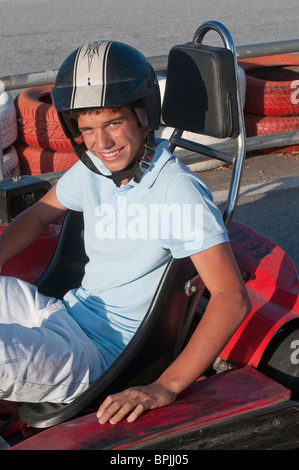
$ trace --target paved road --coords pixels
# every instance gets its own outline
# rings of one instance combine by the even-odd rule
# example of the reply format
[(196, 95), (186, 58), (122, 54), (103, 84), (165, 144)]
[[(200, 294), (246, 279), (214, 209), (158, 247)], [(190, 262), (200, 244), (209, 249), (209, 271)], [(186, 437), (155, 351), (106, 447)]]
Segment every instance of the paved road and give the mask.
[(1, 53), (0, 76), (10, 74), (59, 68), (66, 55), (83, 43), (99, 39), (112, 39), (124, 41), (138, 48), (147, 56), (167, 54), (172, 45), (191, 40), (194, 32), (201, 23), (208, 20), (217, 20), (225, 24), (230, 30), (237, 45), (292, 39), (298, 39), (299, 0), (181, 0), (14, 0), (0, 0), (0, 49)]
[[(255, 230), (270, 239), (284, 249), (292, 259), (299, 273), (299, 153), (294, 154), (271, 154), (267, 155), (253, 154), (245, 161), (239, 200), (234, 216), (235, 220), (250, 226)], [(215, 202), (223, 209), (227, 194), (227, 189), (230, 178), (231, 170), (227, 167), (222, 167), (218, 169), (198, 173), (201, 178), (210, 188), (213, 192)]]
[[(224, 0), (185, 0), (181, 1), (165, 0), (0, 0), (0, 76), (12, 74), (44, 70), (56, 69), (70, 52), (83, 43), (97, 39), (112, 39), (124, 41), (138, 48), (147, 56), (167, 54), (172, 45), (191, 40), (194, 32), (202, 22), (213, 19), (224, 23), (230, 30), (237, 45), (293, 39), (298, 39), (299, 0)], [(247, 161), (243, 180), (244, 194), (241, 198), (235, 217), (239, 220), (250, 225), (282, 246), (292, 257), (299, 269), (298, 222), (298, 169), (299, 161), (297, 156), (287, 158), (269, 155), (256, 157)], [(208, 181), (221, 203), (223, 184), (223, 176), (228, 170), (211, 170), (201, 175)], [(274, 182), (279, 182), (279, 189), (268, 184)]]

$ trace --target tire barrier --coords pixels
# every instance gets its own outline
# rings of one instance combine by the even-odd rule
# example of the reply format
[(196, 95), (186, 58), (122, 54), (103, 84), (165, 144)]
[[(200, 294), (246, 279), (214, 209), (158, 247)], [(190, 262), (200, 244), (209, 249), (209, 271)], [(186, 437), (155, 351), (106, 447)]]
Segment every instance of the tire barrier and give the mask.
[(21, 173), (28, 175), (35, 175), (69, 169), (78, 159), (73, 150), (71, 143), (65, 136), (59, 121), (57, 113), (52, 103), (51, 96), (51, 85), (42, 86), (27, 88), (21, 91), (16, 97), (15, 102), (18, 124), (18, 131), (19, 141), (16, 147), (18, 152), (20, 163)]
[[(286, 131), (299, 129), (299, 55), (295, 54), (279, 54), (275, 55), (258, 57), (238, 61), (239, 66), (243, 67), (246, 77), (246, 97), (244, 111), (244, 117), (247, 137), (260, 136)], [(285, 146), (280, 148), (269, 149), (260, 153), (273, 152), (280, 152), (287, 153), (299, 151), (299, 145), (289, 147)]]
[(246, 99), (244, 111), (246, 113), (265, 116), (289, 116), (299, 114), (299, 55), (295, 54), (278, 54), (280, 55), (258, 57), (245, 60), (240, 60), (239, 64), (245, 72), (246, 76)]
[[(244, 119), (247, 137), (261, 136), (271, 134), (299, 129), (299, 116), (266, 116), (256, 115), (245, 113), (244, 115)], [(260, 150), (259, 153), (284, 153), (299, 152), (299, 145), (295, 145), (287, 147), (287, 146), (264, 150)]]
[(24, 175), (36, 175), (51, 172), (61, 171), (68, 169), (78, 161), (78, 158), (72, 150), (61, 150), (45, 149), (28, 145), (22, 142), (17, 142), (16, 146), (19, 158), (21, 173)]
[(39, 86), (25, 89), (18, 94), (15, 101), (18, 121), (18, 134), (21, 141), (29, 145), (46, 149), (59, 150), (73, 150), (70, 141), (66, 138), (62, 129), (55, 109), (52, 103), (51, 96), (51, 90), (52, 86)]

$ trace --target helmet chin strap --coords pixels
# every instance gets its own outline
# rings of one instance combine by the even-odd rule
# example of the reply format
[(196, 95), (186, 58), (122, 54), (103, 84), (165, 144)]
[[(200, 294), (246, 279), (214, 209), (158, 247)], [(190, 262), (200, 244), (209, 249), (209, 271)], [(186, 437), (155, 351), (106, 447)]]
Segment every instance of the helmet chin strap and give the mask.
[(154, 155), (155, 150), (154, 139), (154, 131), (149, 130), (144, 153), (140, 161), (136, 160), (130, 163), (127, 167), (122, 170), (114, 172), (110, 175), (106, 175), (100, 172), (86, 152), (87, 148), (84, 142), (78, 143), (73, 139), (70, 139), (75, 152), (78, 157), (84, 164), (87, 168), (95, 173), (105, 177), (113, 180), (116, 185), (125, 179), (129, 179), (134, 178), (135, 183), (139, 183), (144, 175), (149, 169)]
[(136, 173), (135, 171), (134, 180), (138, 184), (144, 175), (149, 169), (151, 165), (154, 156), (155, 150), (154, 135), (154, 131), (149, 129), (147, 139), (145, 146), (145, 150), (143, 155), (141, 159), (138, 163), (138, 167)]

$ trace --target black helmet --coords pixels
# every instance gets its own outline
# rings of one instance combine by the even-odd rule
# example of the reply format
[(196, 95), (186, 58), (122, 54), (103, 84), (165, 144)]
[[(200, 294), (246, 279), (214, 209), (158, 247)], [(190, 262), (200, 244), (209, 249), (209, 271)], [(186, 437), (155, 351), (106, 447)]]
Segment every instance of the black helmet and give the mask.
[[(131, 46), (115, 41), (97, 41), (80, 47), (67, 57), (59, 69), (56, 79), (55, 85), (52, 90), (53, 102), (56, 109), (63, 129), (66, 135), (71, 141), (77, 155), (92, 171), (99, 172), (87, 155), (85, 144), (78, 144), (75, 140), (80, 134), (77, 123), (67, 111), (78, 109), (105, 107), (118, 107), (130, 104), (136, 110), (137, 116), (140, 116), (139, 108), (144, 111), (146, 118), (146, 124), (149, 130), (146, 148), (146, 154), (138, 165), (139, 179), (149, 166), (154, 149), (154, 130), (158, 129), (160, 125), (161, 103), (159, 85), (156, 75), (151, 65), (142, 53)], [(125, 175), (124, 171), (113, 173), (112, 178), (115, 182), (132, 175)]]

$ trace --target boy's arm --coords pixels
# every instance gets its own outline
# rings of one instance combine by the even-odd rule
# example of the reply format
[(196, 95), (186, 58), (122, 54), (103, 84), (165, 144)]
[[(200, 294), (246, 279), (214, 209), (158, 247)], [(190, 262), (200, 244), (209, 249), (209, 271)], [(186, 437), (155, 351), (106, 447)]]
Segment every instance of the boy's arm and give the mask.
[(128, 415), (128, 421), (134, 421), (145, 409), (153, 409), (170, 403), (175, 400), (176, 396), (206, 371), (219, 354), (235, 331), (250, 311), (251, 304), (228, 243), (224, 243), (208, 249), (191, 257), (205, 285), (211, 294), (210, 300), (203, 317), (185, 348), (177, 358), (154, 383), (141, 387), (134, 387), (123, 392), (107, 397), (100, 407), (97, 416), (101, 424), (110, 421), (113, 425)]
[(21, 213), (5, 228), (0, 237), (0, 269), (3, 264), (31, 244), (48, 224), (58, 219), (61, 215), (65, 213), (66, 209), (63, 205), (61, 205), (56, 195), (56, 186), (53, 186), (46, 195), (42, 197), (39, 201)]

